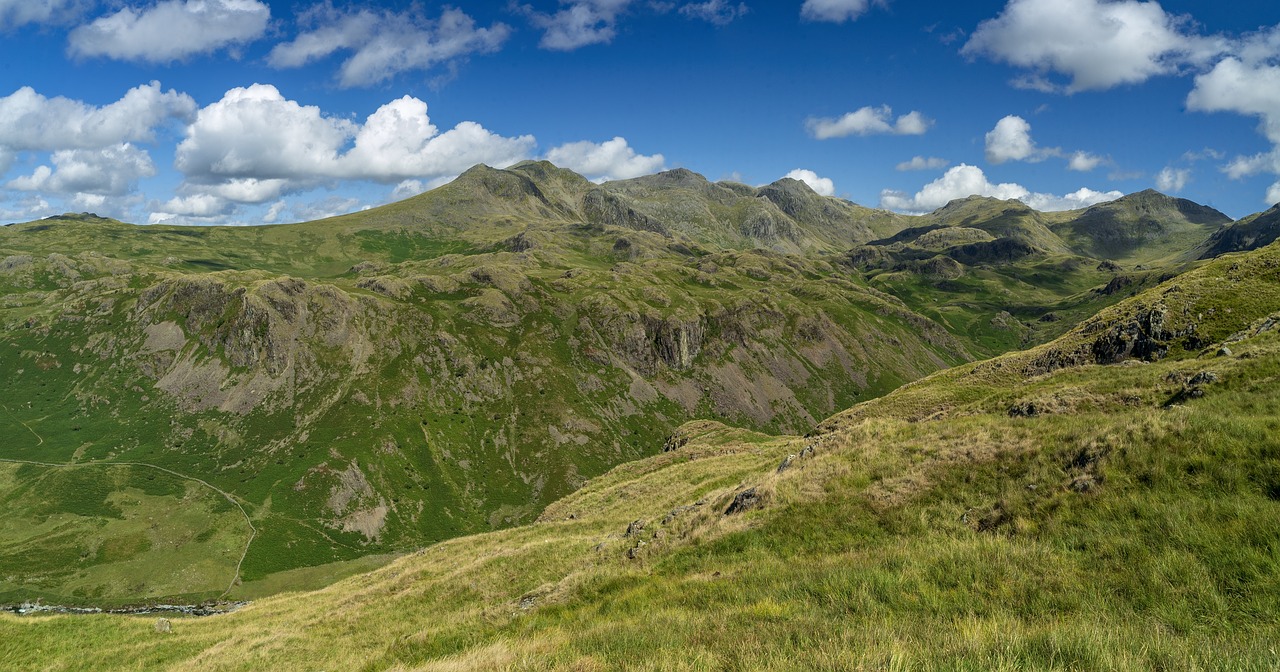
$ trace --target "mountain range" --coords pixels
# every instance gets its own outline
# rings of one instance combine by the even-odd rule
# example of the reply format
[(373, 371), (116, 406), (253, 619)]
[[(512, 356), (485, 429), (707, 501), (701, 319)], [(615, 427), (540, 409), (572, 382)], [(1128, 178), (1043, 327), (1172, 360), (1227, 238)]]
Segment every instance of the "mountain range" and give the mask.
[[(1016, 204), (974, 198), (880, 231), (849, 249), (814, 247), (800, 255), (699, 243), (681, 221), (656, 219), (663, 231), (576, 219), (524, 190), (467, 201), (471, 182), (526, 184), (518, 175), (482, 170), (414, 201), (332, 222), (190, 235), (74, 217), (5, 229), (6, 388), (6, 458), (46, 462), (0, 469), (7, 590), (101, 605), (164, 589), (165, 559), (197, 572), (247, 538), (240, 595), (254, 602), (213, 618), (66, 615), (0, 616), (0, 656), (14, 669), (1147, 669), (1262, 670), (1273, 666), (1280, 608), (1280, 449), (1273, 437), (1280, 417), (1280, 246), (1266, 243), (1270, 212), (1235, 223), (1167, 219), (1171, 212), (1205, 212), (1147, 192), (1101, 210), (1122, 215), (1160, 206), (1159, 227), (1136, 224), (1150, 243), (1095, 257), (1055, 230), (1085, 236), (1100, 215), (1029, 213)], [(454, 514), (496, 500), (526, 481), (506, 475), (552, 473), (563, 463), (585, 464), (560, 495), (547, 479), (537, 511), (507, 520), (475, 518), (434, 545), (411, 522), (413, 509), (439, 516), (436, 495), (446, 489)], [(811, 418), (734, 415), (714, 405), (723, 370), (736, 364), (748, 380), (763, 371), (816, 409), (826, 401), (798, 392), (826, 384), (834, 411), (810, 411)], [(488, 208), (476, 225), (423, 236), (388, 222), (444, 200)], [(571, 462), (601, 448), (585, 422), (629, 422), (644, 442), (633, 455), (602, 455), (598, 464)], [(518, 419), (500, 448), (529, 462), (482, 461), (495, 434), (475, 431), (496, 398)], [(346, 563), (306, 565), (304, 530), (356, 547)], [(381, 500), (388, 510), (380, 535), (343, 531), (344, 517)], [(852, 374), (873, 366), (906, 384), (834, 392)], [(531, 424), (559, 411), (555, 432), (590, 436), (538, 448)], [(59, 239), (91, 238), (94, 225), (106, 232), (92, 254), (47, 251)], [(171, 375), (199, 369), (226, 371), (198, 395)], [(660, 399), (686, 383), (702, 395), (696, 406), (644, 400), (646, 383)], [(273, 244), (343, 243), (292, 261)], [(546, 221), (501, 221), (515, 207), (547, 211)], [(236, 270), (196, 270), (192, 259), (238, 260)], [(99, 546), (79, 550), (62, 537), (79, 528)], [(1180, 252), (1170, 245), (1194, 226), (1206, 236)], [(451, 395), (461, 414), (434, 411), (433, 395)], [(332, 270), (342, 255), (365, 256), (362, 269)], [(725, 328), (749, 306), (764, 305), (755, 321)], [(608, 341), (612, 305), (624, 347)], [(1019, 333), (1020, 347), (990, 336), (1006, 328)], [(621, 371), (632, 383), (625, 396), (609, 387)], [(1219, 245), (1252, 248), (1206, 260)], [(366, 554), (417, 547), (395, 559)]]
[[(0, 295), (4, 300), (0, 426), (11, 439), (0, 455), (0, 498), (10, 519), (0, 529), (0, 601), (100, 605), (247, 597), (320, 586), (429, 544), (542, 520), (633, 460), (653, 460), (662, 449), (705, 435), (685, 423), (713, 417), (734, 446), (783, 445), (769, 435), (826, 435), (876, 409), (877, 417), (930, 417), (973, 401), (968, 391), (944, 405), (916, 404), (910, 383), (965, 364), (1067, 338), (1118, 303), (1149, 295), (1222, 254), (1260, 249), (1276, 239), (1276, 209), (1235, 222), (1208, 207), (1148, 191), (1078, 211), (1042, 214), (1017, 201), (973, 197), (918, 218), (862, 207), (787, 179), (760, 187), (708, 180), (684, 169), (600, 185), (543, 161), (502, 169), (477, 166), (445, 186), (398, 203), (316, 222), (256, 227), (136, 226), (83, 213), (0, 228)], [(1089, 346), (1055, 355), (1068, 365), (1113, 363)], [(1154, 332), (1150, 314), (1114, 333), (1123, 344)], [(1226, 338), (1197, 321), (1197, 348)], [(1228, 322), (1263, 316), (1269, 303), (1257, 303)], [(1131, 343), (1120, 359), (1147, 358), (1148, 350)], [(1037, 409), (1076, 402), (1027, 401)]]

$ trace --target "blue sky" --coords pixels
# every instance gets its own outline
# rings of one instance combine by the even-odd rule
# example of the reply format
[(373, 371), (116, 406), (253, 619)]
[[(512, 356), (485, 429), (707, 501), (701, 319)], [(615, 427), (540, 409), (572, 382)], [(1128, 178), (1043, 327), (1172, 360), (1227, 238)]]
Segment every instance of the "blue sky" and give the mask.
[(0, 221), (24, 221), (67, 211), (90, 211), (140, 223), (239, 224), (298, 221), (386, 203), (447, 181), (476, 162), (502, 166), (527, 158), (547, 158), (599, 181), (683, 166), (714, 178), (764, 184), (790, 174), (821, 192), (904, 212), (925, 212), (972, 193), (1024, 200), (1041, 209), (1071, 209), (1151, 187), (1244, 216), (1280, 200), (1280, 9), (1264, 1), (999, 0), (960, 3), (905, 0), (808, 0), (776, 1), (526, 0), (480, 3), (223, 0), (0, 0), (0, 170)]

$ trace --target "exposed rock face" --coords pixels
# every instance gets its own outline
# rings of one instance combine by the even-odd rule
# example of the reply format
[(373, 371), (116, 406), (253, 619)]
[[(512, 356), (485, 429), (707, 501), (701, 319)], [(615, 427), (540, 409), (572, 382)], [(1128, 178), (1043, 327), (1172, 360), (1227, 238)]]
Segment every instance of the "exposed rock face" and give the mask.
[(1070, 350), (1050, 349), (1033, 360), (1026, 368), (1027, 375), (1038, 375), (1069, 367), (1090, 364), (1113, 364), (1132, 359), (1156, 361), (1166, 356), (1172, 346), (1178, 343), (1188, 347), (1198, 347), (1199, 343), (1195, 338), (1196, 324), (1191, 322), (1182, 328), (1174, 328), (1171, 324), (1169, 309), (1163, 304), (1157, 304), (1137, 311), (1126, 319), (1110, 324), (1099, 322), (1085, 325), (1086, 332), (1097, 334), (1091, 340)]
[(666, 236), (670, 235), (668, 229), (660, 222), (632, 208), (625, 202), (624, 198), (603, 189), (598, 188), (590, 191), (583, 197), (583, 213), (588, 222), (604, 226), (614, 226), (641, 231), (647, 231)]
[(1110, 328), (1093, 343), (1092, 352), (1095, 361), (1100, 364), (1109, 364), (1116, 363), (1129, 359), (1138, 359), (1153, 361), (1163, 358), (1167, 353), (1172, 340), (1185, 334), (1173, 332), (1167, 325), (1168, 317), (1168, 309), (1161, 304), (1140, 312), (1129, 320), (1115, 325)]
[(794, 224), (786, 218), (778, 216), (766, 209), (759, 209), (749, 214), (740, 228), (741, 234), (747, 237), (769, 242), (784, 240), (794, 242), (798, 241), (798, 232)]

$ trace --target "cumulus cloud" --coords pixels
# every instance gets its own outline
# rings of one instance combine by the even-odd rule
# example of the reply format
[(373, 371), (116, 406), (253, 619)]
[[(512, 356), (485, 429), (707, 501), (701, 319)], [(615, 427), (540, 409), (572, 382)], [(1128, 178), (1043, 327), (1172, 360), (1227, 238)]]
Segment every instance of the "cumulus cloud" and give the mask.
[(1191, 174), (1189, 169), (1177, 169), (1170, 167), (1165, 167), (1156, 177), (1156, 187), (1159, 191), (1167, 193), (1177, 193), (1183, 190), (1189, 182)]
[(1195, 77), (1195, 86), (1187, 98), (1188, 109), (1209, 112), (1226, 111), (1260, 117), (1262, 121), (1262, 130), (1271, 142), (1280, 144), (1280, 66), (1263, 63), (1247, 63), (1238, 58), (1228, 57), (1216, 64), (1210, 71)]
[(680, 13), (688, 18), (701, 19), (716, 25), (726, 25), (749, 12), (749, 7), (743, 2), (735, 3), (729, 0), (708, 0), (704, 2), (688, 3), (680, 8)]
[(263, 215), (262, 220), (267, 223), (274, 223), (280, 220), (287, 207), (285, 200), (281, 200), (273, 203), (269, 206), (267, 212)]
[(197, 105), (189, 96), (173, 91), (162, 92), (158, 81), (130, 89), (119, 101), (99, 107), (63, 97), (47, 98), (29, 87), (23, 87), (9, 96), (0, 98), (0, 148), (9, 151), (50, 151), (62, 149), (99, 149), (120, 143), (152, 140), (157, 127), (170, 119), (189, 119), (194, 113)]
[(175, 197), (166, 202), (152, 205), (153, 211), (147, 220), (151, 224), (170, 222), (178, 218), (211, 218), (224, 216), (230, 213), (234, 205), (214, 195), (208, 194), (195, 194), (187, 196)]
[(119, 60), (164, 63), (180, 60), (196, 54), (209, 53), (228, 46), (246, 43), (261, 37), (266, 31), (270, 18), (270, 7), (257, 0), (165, 0), (140, 10), (127, 7), (74, 29), (69, 36), (69, 50), (74, 57), (105, 57)]
[(1084, 151), (1076, 151), (1069, 156), (1067, 169), (1080, 172), (1090, 172), (1106, 161), (1104, 158)]
[[(1209, 71), (1196, 77), (1194, 87), (1187, 99), (1188, 109), (1206, 112), (1231, 112), (1260, 118), (1260, 132), (1274, 145), (1270, 152), (1249, 156), (1237, 156), (1222, 169), (1232, 178), (1238, 179), (1266, 172), (1280, 176), (1280, 66), (1272, 63), (1280, 58), (1280, 28), (1246, 40), (1239, 56), (1225, 57)], [(1269, 188), (1265, 197), (1268, 204), (1275, 203), (1280, 190), (1280, 181)]]
[(1280, 164), (1274, 151), (1250, 156), (1237, 156), (1221, 168), (1232, 179), (1241, 179), (1267, 172), (1280, 172)]
[(835, 196), (835, 191), (834, 182), (829, 178), (821, 177), (811, 170), (803, 169), (797, 169), (789, 172), (784, 177), (798, 180), (805, 183), (815, 192), (823, 196)]
[[(961, 52), (969, 56), (983, 56), (1018, 67), (1030, 69), (1034, 73), (1015, 80), (1015, 84), (1027, 88), (1070, 93), (1111, 88), (1119, 85), (1140, 83), (1154, 76), (1175, 73), (1181, 64), (1206, 62), (1225, 47), (1224, 41), (1196, 36), (1186, 32), (1190, 23), (1188, 19), (1167, 14), (1158, 3), (1133, 0), (1010, 0), (999, 16), (981, 23)], [(1057, 73), (1071, 79), (1065, 86), (1050, 80), (1048, 75)]]
[(561, 0), (563, 8), (554, 13), (537, 12), (529, 5), (520, 6), (521, 11), (527, 15), (534, 26), (545, 31), (539, 45), (545, 49), (567, 51), (594, 44), (606, 44), (612, 41), (616, 34), (616, 25), (619, 17), (632, 4), (632, 0)]
[(547, 154), (547, 159), (553, 163), (579, 173), (595, 181), (605, 181), (617, 179), (627, 179), (662, 171), (665, 166), (665, 157), (661, 154), (645, 156), (637, 153), (623, 137), (617, 137), (599, 144), (586, 141), (570, 143), (551, 149)]
[(1064, 196), (1042, 193), (1035, 193), (1016, 183), (991, 183), (979, 167), (962, 164), (948, 170), (943, 176), (925, 186), (913, 196), (900, 191), (884, 190), (881, 195), (881, 207), (902, 212), (915, 213), (925, 213), (938, 209), (953, 200), (976, 195), (1004, 199), (1017, 199), (1038, 210), (1053, 211), (1076, 209), (1120, 198), (1123, 194), (1117, 191), (1101, 192), (1083, 188)]
[(806, 125), (812, 137), (822, 140), (858, 135), (863, 136), (879, 134), (910, 135), (923, 135), (933, 123), (917, 110), (898, 117), (895, 122), (892, 118), (892, 110), (888, 105), (878, 107), (867, 106), (837, 118), (811, 118), (806, 121)]
[[(802, 18), (813, 21), (820, 21), (840, 23), (856, 20), (868, 10), (873, 0), (804, 0), (801, 10)], [(876, 4), (883, 4), (882, 0), (874, 0)]]
[(133, 143), (154, 141), (157, 129), (172, 120), (187, 120), (195, 113), (196, 105), (190, 97), (173, 91), (163, 92), (157, 82), (130, 89), (120, 100), (100, 107), (62, 97), (47, 98), (26, 86), (0, 100), (0, 174), (7, 172), (18, 155), (51, 153), (28, 174), (19, 176), (5, 184), (9, 189), (58, 195), (85, 209), (104, 204), (107, 195), (117, 207), (129, 200), (118, 198), (134, 190), (138, 179), (155, 175), (155, 168), (148, 153)]
[(268, 63), (275, 68), (295, 68), (339, 52), (351, 52), (339, 68), (338, 83), (344, 87), (370, 86), (387, 80), (400, 73), (413, 70), (427, 70), (474, 53), (491, 53), (499, 49), (512, 32), (508, 26), (499, 22), (487, 28), (478, 27), (474, 19), (459, 9), (446, 7), (436, 21), (426, 20), (411, 12), (402, 13), (364, 9), (342, 13), (331, 6), (322, 6), (304, 16), (304, 22), (313, 25), (311, 29), (300, 33), (294, 40), (277, 45), (268, 56)]
[(123, 143), (97, 150), (76, 149), (55, 151), (51, 158), (53, 168), (43, 165), (37, 167), (31, 175), (16, 178), (5, 185), (12, 189), (53, 193), (107, 195), (123, 195), (133, 190), (138, 179), (155, 175), (155, 168), (148, 153), (128, 143)]
[(935, 170), (945, 168), (950, 165), (950, 161), (942, 158), (932, 157), (915, 156), (910, 160), (897, 164), (896, 169), (899, 171)]
[(1025, 161), (1036, 162), (1058, 153), (1057, 149), (1043, 149), (1037, 146), (1031, 137), (1031, 125), (1024, 119), (1015, 115), (1010, 115), (1001, 119), (985, 137), (985, 154), (989, 163), (1000, 164), (1010, 161)]
[(530, 135), (510, 138), (493, 134), (475, 122), (465, 121), (443, 133), (430, 122), (425, 101), (408, 96), (386, 103), (360, 124), (326, 115), (316, 106), (305, 106), (284, 97), (274, 86), (259, 84), (230, 90), (220, 100), (200, 110), (177, 149), (175, 164), (193, 188), (236, 202), (259, 203), (277, 199), (283, 194), (333, 179), (357, 179), (388, 183), (455, 175), (478, 163), (506, 166), (528, 157), (536, 143)]
[(63, 24), (71, 22), (81, 15), (86, 4), (84, 0), (0, 0), (0, 30), (7, 30), (31, 24)]

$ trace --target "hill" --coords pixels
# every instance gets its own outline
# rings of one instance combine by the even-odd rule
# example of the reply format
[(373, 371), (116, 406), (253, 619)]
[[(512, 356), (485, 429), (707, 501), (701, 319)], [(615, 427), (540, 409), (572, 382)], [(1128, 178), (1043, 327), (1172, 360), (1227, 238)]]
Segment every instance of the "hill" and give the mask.
[(1280, 203), (1267, 211), (1247, 217), (1222, 228), (1216, 232), (1196, 250), (1202, 259), (1212, 258), (1226, 253), (1246, 251), (1264, 247), (1280, 238)]
[[(972, 357), (961, 340), (819, 256), (801, 257), (692, 239), (673, 224), (650, 228), (587, 213), (599, 186), (548, 164), (532, 163), (501, 171), (479, 166), (443, 188), (384, 208), (301, 225), (228, 228), (140, 227), (89, 216), (67, 216), (0, 229), (0, 290), (6, 334), (0, 357), (10, 375), (0, 382), (0, 427), (11, 438), (0, 457), (24, 463), (0, 489), (13, 503), (72, 466), (75, 474), (105, 473), (113, 464), (142, 470), (115, 489), (91, 490), (85, 503), (66, 502), (67, 526), (47, 535), (14, 532), (3, 547), (0, 602), (29, 599), (98, 604), (159, 599), (195, 601), (289, 585), (300, 568), (328, 566), (340, 576), (352, 561), (532, 520), (544, 507), (617, 464), (649, 454), (682, 422), (707, 415), (759, 430), (798, 433), (838, 409)], [(204, 484), (245, 512), (192, 532), (224, 541), (217, 565), (198, 570), (189, 561), (141, 562), (183, 534), (121, 526), (119, 498), (137, 479), (157, 472)], [(729, 208), (777, 208), (768, 198), (675, 172), (654, 181), (699, 185)], [(795, 202), (773, 195), (796, 212), (847, 212), (798, 184), (781, 185)], [(636, 216), (662, 199), (629, 183), (618, 187), (617, 203), (636, 203)], [(48, 511), (14, 509), (14, 526), (41, 529)], [(792, 226), (798, 242), (834, 220)], [(184, 507), (184, 495), (165, 495), (154, 507)], [(101, 529), (100, 535), (71, 534), (75, 527)], [(747, 241), (736, 227), (728, 238)], [(203, 580), (178, 580), (195, 571)]]
[[(1099, 309), (1158, 283), (1177, 267), (1132, 272), (1073, 253), (1048, 227), (1052, 217), (1013, 202), (967, 198), (924, 218), (911, 219), (821, 196), (789, 179), (759, 188), (708, 181), (684, 169), (599, 186), (543, 161), (500, 170), (479, 165), (448, 185), (399, 203), (317, 222), (263, 227), (140, 227), (85, 214), (0, 228), (0, 320), (9, 336), (0, 346), (0, 360), (11, 374), (0, 382), (0, 428), (13, 438), (0, 457), (25, 463), (0, 484), (0, 495), (14, 502), (61, 478), (130, 467), (113, 488), (49, 502), (68, 516), (65, 527), (37, 535), (51, 510), (15, 508), (13, 533), (0, 539), (0, 600), (103, 604), (164, 598), (191, 601), (317, 585), (428, 543), (528, 522), (548, 505), (618, 464), (649, 455), (683, 422), (706, 417), (765, 433), (807, 433), (821, 418), (941, 369), (1051, 340)], [(211, 503), (185, 527), (143, 533), (121, 522), (143, 480), (163, 474), (196, 489), (168, 489), (137, 511), (184, 507), (204, 496)], [(192, 558), (139, 562), (192, 536), (220, 543), (215, 562), (196, 571)]]
[(1172, 198), (1151, 189), (1060, 216), (1062, 220), (1051, 228), (1080, 253), (1124, 263), (1149, 264), (1163, 259), (1176, 258), (1231, 222), (1231, 218), (1216, 210), (1184, 199)]
[(942, 372), (836, 416), (810, 438), (766, 436), (707, 422), (686, 425), (662, 454), (618, 467), (545, 510), (536, 524), (445, 542), (319, 592), (267, 598), (225, 617), (176, 621), (167, 635), (153, 631), (154, 618), (0, 617), (0, 654), (18, 668), (325, 669), (704, 669), (944, 668), (976, 669), (1268, 669), (1280, 629), (1280, 567), (1274, 535), (1280, 521), (1280, 452), (1271, 437), (1280, 418), (1280, 400), (1273, 393), (1280, 367), (1280, 247), (1217, 260), (1119, 303), (1045, 346)]

